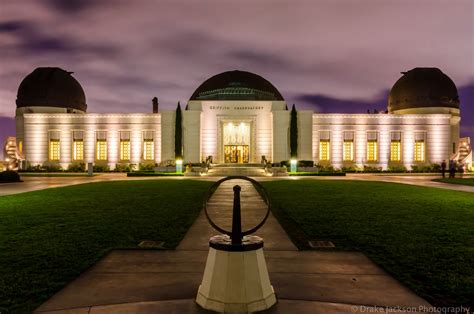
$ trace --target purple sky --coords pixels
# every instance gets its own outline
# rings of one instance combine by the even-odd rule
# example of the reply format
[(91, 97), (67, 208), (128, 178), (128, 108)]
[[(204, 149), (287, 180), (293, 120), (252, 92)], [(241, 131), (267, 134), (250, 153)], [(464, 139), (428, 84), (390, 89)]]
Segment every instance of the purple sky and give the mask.
[(158, 96), (161, 108), (173, 108), (179, 100), (186, 102), (198, 85), (212, 75), (228, 70), (240, 69), (257, 73), (272, 82), (281, 92), (289, 104), (295, 103), (300, 108), (314, 107), (323, 112), (365, 112), (369, 108), (385, 109), (388, 90), (400, 76), (400, 72), (419, 66), (437, 66), (454, 80), (460, 93), (462, 106), (462, 133), (474, 137), (474, 57), (473, 1), (400, 0), (394, 1), (365, 0), (329, 1), (236, 1), (68, 0), (2, 0), (0, 7), (0, 144), (8, 134), (14, 134), (14, 113), (17, 88), (23, 77), (39, 66), (58, 66), (72, 72), (85, 89), (89, 112), (150, 112), (152, 96)]

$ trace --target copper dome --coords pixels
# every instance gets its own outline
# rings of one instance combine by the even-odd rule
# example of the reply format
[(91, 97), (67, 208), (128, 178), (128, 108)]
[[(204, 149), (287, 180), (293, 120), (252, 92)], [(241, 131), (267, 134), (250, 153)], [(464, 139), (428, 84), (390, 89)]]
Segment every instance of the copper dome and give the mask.
[(279, 91), (268, 81), (259, 75), (250, 72), (234, 70), (236, 71), (229, 71), (218, 74), (210, 78), (200, 85), (191, 96), (190, 100), (261, 100), (280, 101), (284, 100)]

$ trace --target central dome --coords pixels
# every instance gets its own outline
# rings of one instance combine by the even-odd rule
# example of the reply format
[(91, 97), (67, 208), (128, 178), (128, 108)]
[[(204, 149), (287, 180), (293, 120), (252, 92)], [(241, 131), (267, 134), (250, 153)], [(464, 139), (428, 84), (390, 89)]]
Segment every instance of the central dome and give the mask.
[(284, 99), (278, 90), (268, 81), (259, 75), (250, 72), (234, 70), (236, 71), (229, 71), (218, 74), (210, 78), (200, 85), (191, 96), (190, 100), (245, 100), (278, 101), (283, 101)]

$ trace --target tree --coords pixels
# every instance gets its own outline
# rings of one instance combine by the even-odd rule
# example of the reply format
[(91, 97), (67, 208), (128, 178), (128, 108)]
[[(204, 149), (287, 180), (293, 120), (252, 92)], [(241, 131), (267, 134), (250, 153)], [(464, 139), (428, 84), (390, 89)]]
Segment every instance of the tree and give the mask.
[(182, 140), (182, 114), (180, 105), (179, 101), (177, 107), (176, 111), (175, 128), (175, 158), (178, 159), (182, 159), (183, 155)]
[(297, 117), (297, 113), (294, 103), (291, 110), (290, 123), (290, 154), (292, 159), (297, 158), (298, 136)]

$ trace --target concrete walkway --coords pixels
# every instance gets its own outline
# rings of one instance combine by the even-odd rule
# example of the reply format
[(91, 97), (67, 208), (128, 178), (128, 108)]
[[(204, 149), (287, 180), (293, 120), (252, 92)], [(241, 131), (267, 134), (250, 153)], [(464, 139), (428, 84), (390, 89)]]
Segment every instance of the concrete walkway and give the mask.
[[(85, 176), (71, 177), (22, 177), (23, 183), (0, 183), (0, 196), (23, 193), (33, 191), (51, 188), (95, 182), (102, 182), (124, 180), (161, 180), (165, 179), (184, 180), (186, 179), (216, 181), (220, 177), (209, 177), (205, 176), (201, 177), (128, 177), (123, 173), (105, 173), (90, 177)], [(410, 175), (388, 175), (366, 174), (348, 174), (345, 176), (332, 176), (310, 177), (306, 176), (300, 177), (255, 177), (257, 181), (274, 180), (300, 180), (304, 179), (321, 180), (358, 180), (399, 183), (404, 184), (439, 188), (474, 193), (474, 186), (442, 183), (432, 181), (440, 176)], [(472, 175), (465, 175), (465, 177), (473, 177)]]
[[(205, 216), (201, 214), (175, 251), (123, 250), (113, 251), (38, 308), (36, 312), (49, 313), (207, 313), (193, 302), (203, 274), (207, 253), (207, 243), (210, 236), (216, 234), (207, 223)], [(386, 273), (361, 253), (347, 252), (298, 251), (274, 217), (271, 214), (266, 225), (256, 233), (265, 239), (265, 254), (272, 284), (278, 297), (278, 303), (267, 313), (350, 313), (374, 311), (383, 312), (398, 307), (407, 309), (396, 313), (414, 313), (421, 306), (430, 306), (427, 302), (417, 296)], [(216, 222), (228, 228), (230, 224), (233, 184), (242, 185), (242, 213), (244, 229), (257, 223), (265, 213), (264, 203), (255, 190), (247, 181), (233, 180), (225, 183), (216, 191), (210, 202), (209, 212)]]

